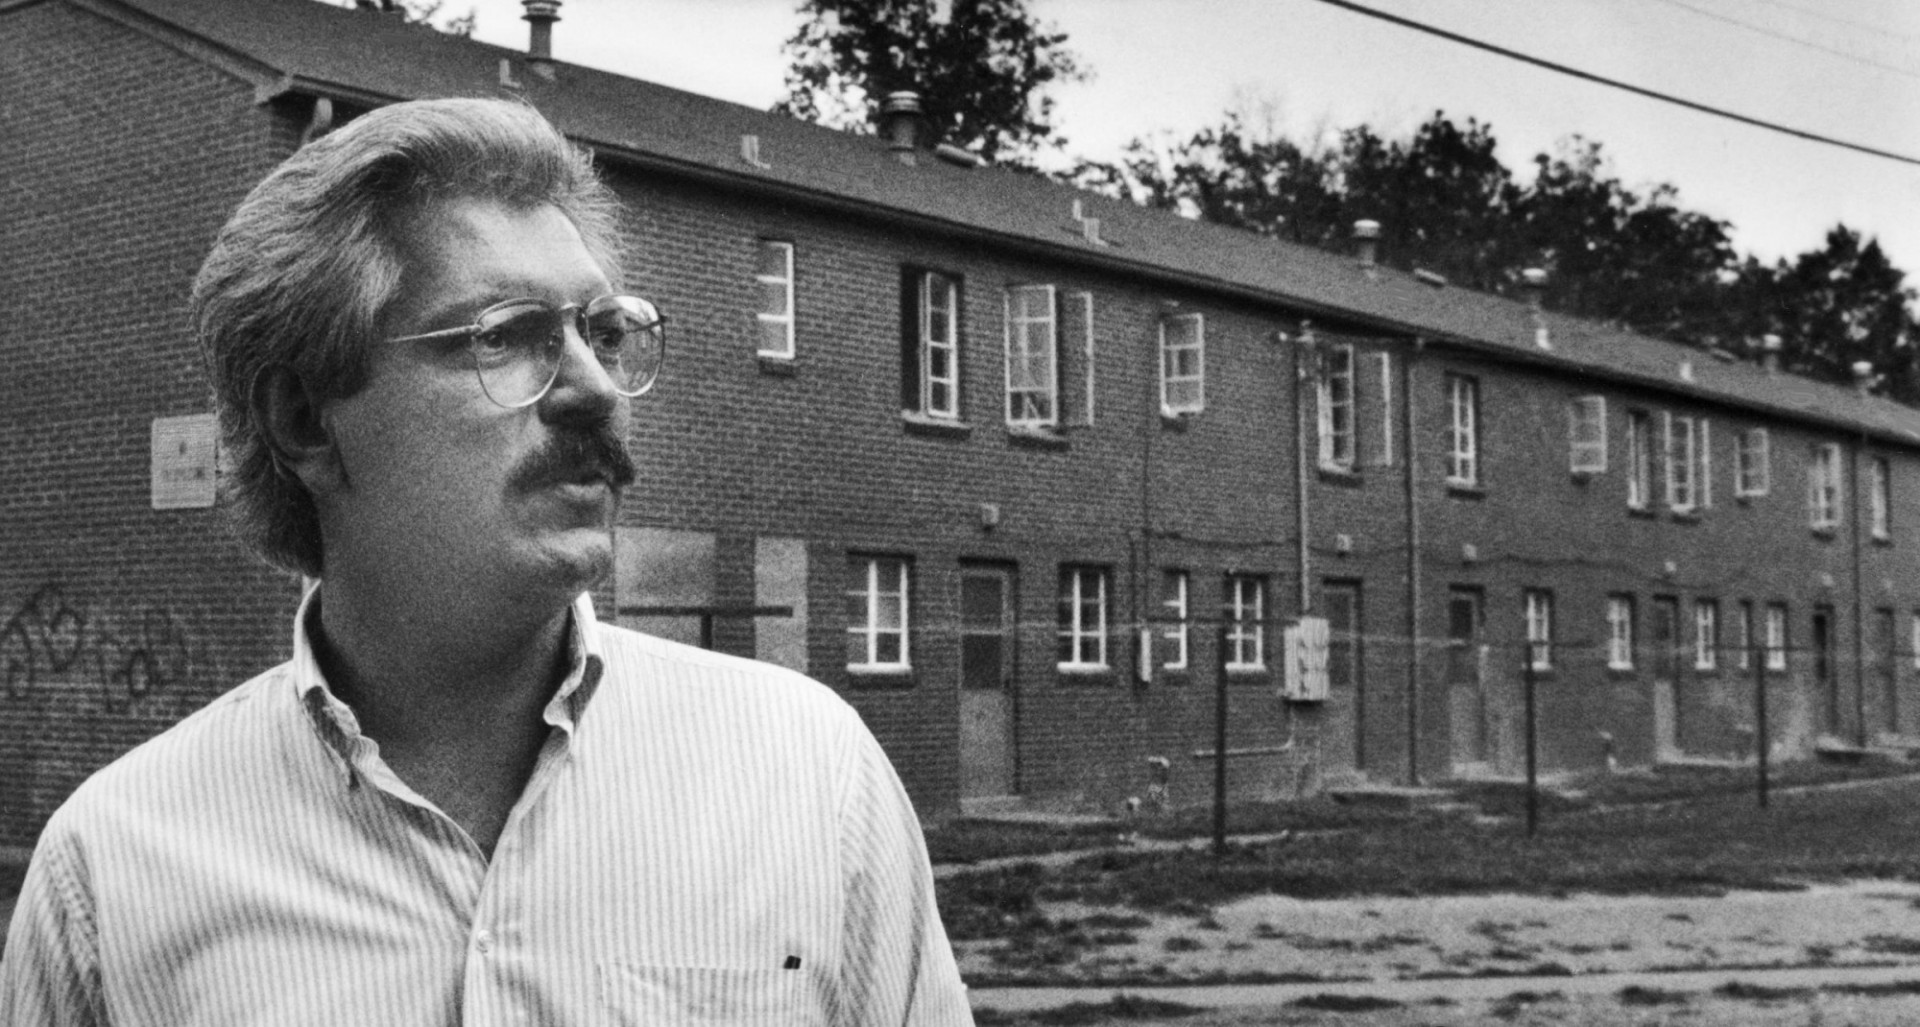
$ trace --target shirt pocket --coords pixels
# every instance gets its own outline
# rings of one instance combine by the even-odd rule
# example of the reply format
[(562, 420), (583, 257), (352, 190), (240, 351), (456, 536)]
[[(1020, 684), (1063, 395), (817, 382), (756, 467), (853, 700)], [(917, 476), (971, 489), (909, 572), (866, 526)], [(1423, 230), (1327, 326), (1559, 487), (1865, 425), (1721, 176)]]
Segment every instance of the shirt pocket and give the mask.
[(745, 1027), (817, 1027), (826, 1023), (814, 974), (806, 970), (685, 967), (606, 961), (598, 965), (598, 981), (602, 1004), (614, 1025), (679, 1025)]

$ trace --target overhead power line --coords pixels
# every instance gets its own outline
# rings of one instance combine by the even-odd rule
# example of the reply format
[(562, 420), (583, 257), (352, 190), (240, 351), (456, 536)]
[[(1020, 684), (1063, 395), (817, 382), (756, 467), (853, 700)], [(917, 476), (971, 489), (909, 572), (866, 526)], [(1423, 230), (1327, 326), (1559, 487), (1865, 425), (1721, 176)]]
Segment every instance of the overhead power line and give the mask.
[(1868, 31), (1880, 36), (1889, 36), (1907, 39), (1914, 39), (1913, 34), (1896, 31), (1883, 26), (1835, 16), (1829, 13), (1775, 0), (1760, 0), (1762, 3), (1834, 23)]
[(1883, 150), (1790, 127), (1674, 96), (1512, 50), (1345, 0), (1318, 0), (1323, 3), (1562, 74), (1751, 126), (1920, 167), (1920, 158)]
[(1735, 26), (1765, 36), (1841, 58), (1850, 62), (1891, 72), (1912, 78), (1920, 78), (1920, 73), (1910, 69), (1873, 60), (1857, 54), (1819, 44), (1802, 38), (1713, 12), (1682, 0), (1660, 0), (1660, 2), (1691, 12), (1696, 15)]

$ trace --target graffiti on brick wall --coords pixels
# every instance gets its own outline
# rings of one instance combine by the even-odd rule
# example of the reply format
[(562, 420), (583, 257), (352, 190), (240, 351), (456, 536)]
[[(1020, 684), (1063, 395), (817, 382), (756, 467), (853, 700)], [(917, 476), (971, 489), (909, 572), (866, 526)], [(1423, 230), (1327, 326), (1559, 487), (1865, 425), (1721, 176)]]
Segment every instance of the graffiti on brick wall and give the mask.
[(57, 687), (98, 688), (109, 711), (122, 711), (135, 701), (185, 682), (192, 672), (193, 653), (189, 631), (173, 612), (152, 606), (121, 614), (103, 612), (69, 598), (57, 583), (40, 586), (0, 624), (0, 696), (19, 700), (39, 690)]

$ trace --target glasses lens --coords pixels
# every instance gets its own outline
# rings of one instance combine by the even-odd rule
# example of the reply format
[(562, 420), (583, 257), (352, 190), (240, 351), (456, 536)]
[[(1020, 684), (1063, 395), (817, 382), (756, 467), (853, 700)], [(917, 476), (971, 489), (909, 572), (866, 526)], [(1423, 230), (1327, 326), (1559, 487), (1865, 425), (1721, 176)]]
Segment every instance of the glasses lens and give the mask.
[(647, 392), (656, 380), (664, 360), (665, 320), (652, 302), (633, 296), (607, 296), (591, 303), (585, 314), (587, 339), (611, 377), (617, 392), (626, 397), (636, 397)]
[(509, 408), (527, 405), (542, 395), (557, 374), (562, 340), (560, 312), (544, 304), (516, 300), (484, 311), (478, 320), (482, 330), (474, 336), (471, 346), (484, 390), (493, 401)]

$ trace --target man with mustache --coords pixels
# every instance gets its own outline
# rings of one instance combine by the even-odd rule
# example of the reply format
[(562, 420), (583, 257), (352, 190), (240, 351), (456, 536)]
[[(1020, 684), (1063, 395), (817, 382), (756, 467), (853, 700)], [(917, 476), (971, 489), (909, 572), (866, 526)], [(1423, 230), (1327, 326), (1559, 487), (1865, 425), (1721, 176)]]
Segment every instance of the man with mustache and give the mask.
[(966, 1024), (972, 1020), (936, 910), (919, 825), (890, 765), (852, 710), (828, 689), (790, 672), (597, 624), (586, 589), (610, 572), (615, 505), (636, 471), (626, 448), (631, 402), (652, 387), (666, 348), (667, 318), (650, 302), (622, 290), (617, 205), (587, 160), (530, 108), (500, 101), (446, 100), (389, 106), (305, 147), (252, 192), (217, 238), (191, 300), (231, 464), (226, 490), (244, 538), (268, 559), (313, 581), (295, 619), (292, 657), (94, 775), (52, 818), (36, 849), (0, 968), (0, 1024)]

